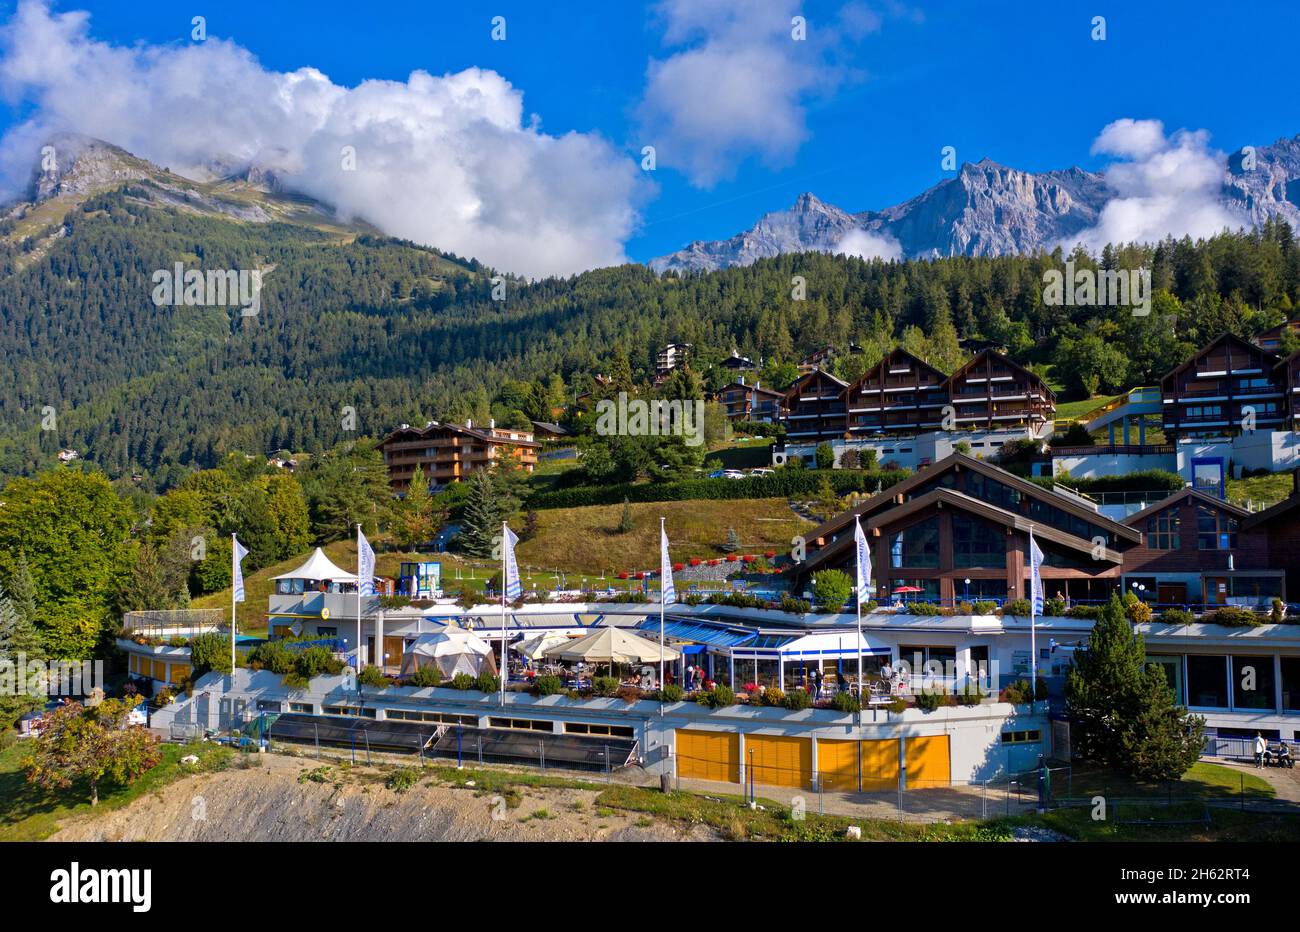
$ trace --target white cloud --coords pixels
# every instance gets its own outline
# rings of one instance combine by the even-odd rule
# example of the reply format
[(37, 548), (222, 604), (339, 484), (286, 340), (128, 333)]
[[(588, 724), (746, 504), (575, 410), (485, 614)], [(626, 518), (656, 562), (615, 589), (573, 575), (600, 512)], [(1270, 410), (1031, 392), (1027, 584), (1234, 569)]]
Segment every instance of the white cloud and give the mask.
[(664, 24), (664, 43), (676, 51), (648, 65), (646, 89), (638, 111), (644, 143), (656, 146), (658, 164), (680, 170), (698, 187), (709, 187), (734, 175), (739, 164), (753, 157), (776, 169), (790, 163), (808, 136), (805, 101), (814, 94), (827, 94), (857, 73), (839, 63), (842, 46), (881, 29), (881, 15), (857, 0), (843, 6), (831, 20), (808, 19), (805, 40), (792, 38), (792, 18), (801, 13), (798, 0), (664, 0), (657, 7)]
[[(40, 145), (54, 133), (68, 131), (99, 137), (190, 177), (200, 177), (215, 159), (234, 166), (256, 165), (275, 170), (286, 186), (336, 206), (342, 216), (362, 218), (390, 234), (477, 258), (497, 267), (525, 275), (563, 274), (626, 261), (623, 246), (638, 222), (637, 207), (651, 190), (634, 162), (596, 134), (547, 135), (523, 110), (523, 94), (495, 72), (473, 68), (440, 77), (416, 70), (404, 81), (367, 80), (350, 89), (310, 67), (286, 73), (266, 70), (248, 50), (220, 38), (185, 45), (118, 47), (93, 39), (86, 12), (53, 14), (42, 0), (26, 0), (0, 32), (0, 86), (10, 101), (31, 111), (0, 143), (0, 176), (7, 191), (15, 194), (29, 181)], [(343, 171), (342, 147), (356, 148), (356, 171)]]
[(1249, 225), (1247, 218), (1234, 212), (1219, 200), (1226, 168), (1226, 155), (1210, 147), (1208, 132), (1179, 130), (1167, 136), (1161, 121), (1122, 119), (1105, 126), (1095, 141), (1091, 151), (1120, 157), (1103, 172), (1114, 196), (1104, 207), (1095, 226), (1061, 244), (1068, 249), (1079, 243), (1095, 253), (1108, 243), (1153, 242), (1168, 236), (1208, 237), (1228, 228)]
[(830, 252), (864, 259), (879, 258), (889, 260), (897, 260), (902, 258), (902, 248), (898, 240), (887, 234), (870, 233), (864, 230), (852, 230), (839, 240)]

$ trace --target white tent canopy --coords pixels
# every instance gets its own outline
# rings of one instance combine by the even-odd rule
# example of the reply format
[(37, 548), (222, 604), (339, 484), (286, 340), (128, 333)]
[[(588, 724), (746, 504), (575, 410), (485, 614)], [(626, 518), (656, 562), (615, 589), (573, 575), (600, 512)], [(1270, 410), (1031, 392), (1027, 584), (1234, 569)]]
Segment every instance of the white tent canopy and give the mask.
[(408, 675), (423, 667), (436, 666), (446, 679), (461, 673), (476, 677), (483, 671), (496, 674), (496, 665), (491, 646), (472, 632), (453, 626), (448, 626), (436, 632), (420, 635), (404, 653), (401, 668), (401, 675)]
[[(565, 661), (583, 661), (593, 663), (646, 663), (660, 661), (661, 655), (659, 644), (646, 639), (620, 628), (602, 627), (590, 634), (578, 639), (545, 651), (545, 656)], [(679, 651), (665, 645), (662, 652), (662, 659), (666, 661), (677, 661), (681, 655)]]
[(531, 661), (539, 660), (552, 648), (568, 644), (571, 639), (562, 633), (551, 631), (523, 639), (511, 647), (521, 656)]
[(356, 582), (356, 574), (344, 571), (337, 566), (326, 556), (321, 548), (317, 547), (311, 557), (303, 564), (294, 570), (274, 577), (275, 580), (298, 579), (337, 582)]

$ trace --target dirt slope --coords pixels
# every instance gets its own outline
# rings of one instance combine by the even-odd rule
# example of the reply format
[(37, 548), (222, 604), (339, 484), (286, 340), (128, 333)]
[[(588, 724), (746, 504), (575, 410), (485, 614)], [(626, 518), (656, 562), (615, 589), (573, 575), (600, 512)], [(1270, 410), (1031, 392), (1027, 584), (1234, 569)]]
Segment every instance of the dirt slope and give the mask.
[(709, 840), (713, 835), (702, 828), (688, 834), (636, 814), (598, 808), (593, 790), (525, 787), (513, 806), (473, 789), (442, 784), (430, 775), (402, 794), (384, 787), (383, 775), (332, 766), (320, 783), (300, 776), (317, 770), (319, 761), (265, 754), (259, 766), (188, 777), (126, 807), (65, 824), (50, 840), (95, 841), (583, 841), (660, 841)]

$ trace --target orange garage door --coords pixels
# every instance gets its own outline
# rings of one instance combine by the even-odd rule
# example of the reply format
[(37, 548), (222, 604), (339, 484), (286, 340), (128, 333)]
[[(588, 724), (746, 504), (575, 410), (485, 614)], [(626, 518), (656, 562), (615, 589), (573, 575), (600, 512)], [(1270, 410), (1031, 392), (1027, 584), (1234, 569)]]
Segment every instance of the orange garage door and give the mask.
[(811, 781), (811, 739), (779, 736), (746, 735), (745, 746), (745, 763), (753, 768), (753, 783), (773, 786), (808, 787)]
[(880, 739), (861, 741), (862, 781), (862, 791), (867, 792), (897, 789), (899, 775), (899, 752), (897, 739)]
[(859, 775), (861, 775), (861, 791), (868, 792), (896, 789), (898, 780), (898, 743), (896, 739), (855, 741), (847, 740), (818, 739), (818, 771), (822, 775), (824, 790), (838, 792), (859, 792)]
[(733, 783), (738, 781), (739, 743), (738, 735), (734, 733), (684, 730), (676, 730), (677, 773), (680, 777)]
[(912, 737), (906, 739), (906, 764), (908, 789), (916, 789), (949, 785), (951, 769), (950, 765), (949, 738), (946, 734), (938, 736)]

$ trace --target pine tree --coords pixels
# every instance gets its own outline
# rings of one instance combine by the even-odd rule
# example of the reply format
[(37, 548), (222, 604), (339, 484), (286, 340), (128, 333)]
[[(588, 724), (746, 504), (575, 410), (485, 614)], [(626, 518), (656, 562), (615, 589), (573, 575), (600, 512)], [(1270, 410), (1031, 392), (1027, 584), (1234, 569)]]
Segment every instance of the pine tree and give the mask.
[(1077, 651), (1066, 684), (1067, 711), (1072, 723), (1072, 743), (1081, 756), (1140, 778), (1160, 780), (1178, 779), (1196, 761), (1202, 747), (1204, 720), (1177, 705), (1163, 669), (1146, 663), (1144, 637), (1132, 629), (1119, 596), (1112, 596), (1094, 627), (1086, 649)]
[[(20, 552), (18, 566), (11, 584), (15, 588), (9, 594), (0, 588), (0, 664), (12, 665), (15, 685), (19, 684), (19, 677), (25, 677), (26, 662), (44, 659), (43, 643), (36, 625), (34, 600), (31, 595), (31, 582), (24, 557)], [(7, 730), (13, 727), (20, 716), (43, 707), (45, 696), (19, 688), (0, 696), (0, 729)], [(18, 579), (21, 572), (25, 580)]]
[(432, 537), (436, 528), (433, 500), (422, 468), (417, 465), (404, 498), (392, 506), (392, 529), (395, 540), (403, 549), (412, 550)]
[(500, 532), (501, 514), (495, 494), (494, 485), (486, 469), (474, 472), (469, 481), (469, 490), (462, 510), (461, 531), (457, 538), (460, 548), (469, 555), (481, 557), (490, 557), (494, 549), (494, 539)]
[(729, 528), (724, 543), (720, 546), (724, 552), (733, 553), (739, 550), (741, 546), (739, 536), (734, 528)]
[(631, 532), (634, 528), (634, 523), (629, 500), (625, 496), (621, 517), (618, 526), (619, 533), (625, 534)]

